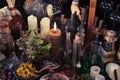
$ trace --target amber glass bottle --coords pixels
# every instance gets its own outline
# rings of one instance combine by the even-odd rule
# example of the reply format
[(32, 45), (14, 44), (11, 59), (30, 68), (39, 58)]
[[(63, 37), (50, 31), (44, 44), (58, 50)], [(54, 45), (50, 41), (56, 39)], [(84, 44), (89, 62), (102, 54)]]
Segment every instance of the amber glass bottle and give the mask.
[[(12, 18), (9, 23), (9, 28), (11, 29), (11, 33), (14, 39), (15, 40), (19, 38), (20, 36), (20, 32), (21, 30), (25, 30), (25, 23), (23, 19), (22, 15), (20, 15), (18, 10), (14, 8), (9, 8), (10, 15)], [(21, 24), (21, 28), (20, 26)]]

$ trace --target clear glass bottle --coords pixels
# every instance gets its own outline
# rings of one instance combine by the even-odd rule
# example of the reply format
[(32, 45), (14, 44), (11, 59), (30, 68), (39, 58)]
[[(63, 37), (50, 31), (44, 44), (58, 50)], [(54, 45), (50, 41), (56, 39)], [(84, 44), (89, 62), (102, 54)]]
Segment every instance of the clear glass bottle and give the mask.
[(73, 41), (73, 54), (72, 59), (73, 65), (72, 63), (73, 70), (75, 73), (77, 79), (79, 80), (82, 72), (82, 64), (84, 57), (84, 51), (83, 47), (84, 43), (84, 36), (78, 32), (75, 36), (75, 39)]
[(70, 61), (70, 56), (72, 52), (72, 46), (71, 39), (70, 38), (71, 34), (68, 30), (68, 26), (65, 27), (66, 38), (65, 41), (66, 39), (65, 43), (66, 41), (65, 46), (65, 50), (64, 55), (66, 59), (66, 63), (68, 63), (69, 65)]
[(92, 58), (91, 63), (93, 65), (99, 66), (100, 63), (101, 65), (101, 55), (100, 57), (101, 51), (101, 44), (103, 43), (94, 41), (92, 42), (91, 43), (91, 47), (90, 54)]

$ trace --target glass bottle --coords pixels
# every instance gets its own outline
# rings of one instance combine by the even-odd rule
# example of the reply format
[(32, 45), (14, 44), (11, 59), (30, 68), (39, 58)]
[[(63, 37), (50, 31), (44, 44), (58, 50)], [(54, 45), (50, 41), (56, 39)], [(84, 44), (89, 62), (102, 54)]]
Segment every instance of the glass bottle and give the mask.
[(90, 50), (90, 52), (87, 58), (84, 62), (83, 67), (83, 72), (86, 73), (90, 73), (90, 67), (93, 66), (99, 66), (101, 68), (102, 66), (102, 68), (101, 72), (104, 73), (104, 65), (102, 61), (102, 56), (101, 58), (102, 51), (101, 53), (102, 44), (99, 40), (99, 38), (100, 30), (102, 26), (103, 20), (100, 20), (99, 23), (98, 30), (96, 36), (95, 35), (95, 40), (92, 41), (90, 45), (91, 45)]
[(101, 72), (99, 73), (105, 74), (105, 68), (104, 64), (102, 60), (101, 53), (102, 53), (101, 50), (101, 42), (92, 41), (91, 44), (90, 54), (86, 59), (84, 62), (83, 67), (83, 73), (90, 73), (90, 67), (93, 66), (99, 66), (101, 68)]
[(68, 26), (65, 27), (66, 37), (65, 50), (64, 55), (66, 58), (66, 63), (68, 63), (69, 65), (70, 61), (70, 56), (72, 52), (72, 46), (71, 39), (70, 38), (71, 34), (68, 30)]
[(92, 58), (91, 64), (94, 65), (99, 66), (97, 65), (102, 64), (98, 61), (101, 60), (100, 54), (101, 54), (100, 50), (101, 52), (101, 42), (98, 42), (94, 41), (92, 42), (91, 43), (91, 47), (90, 54)]
[(19, 11), (15, 8), (15, 0), (11, 1), (12, 0), (7, 0), (8, 6), (8, 11), (9, 15), (11, 18), (9, 22), (9, 28), (11, 29), (11, 33), (14, 39), (15, 40), (19, 38), (20, 36), (20, 29), (19, 24), (21, 24), (22, 28), (22, 30), (25, 30), (25, 23), (23, 18)]
[(61, 42), (62, 44), (61, 45), (64, 50), (65, 48), (65, 44), (66, 36), (65, 29), (64, 18), (64, 14), (61, 14)]
[(12, 9), (14, 10), (9, 10), (12, 17), (12, 20), (10, 20), (9, 25), (9, 26), (11, 30), (11, 34), (13, 35), (14, 39), (15, 40), (19, 38), (20, 36), (20, 29), (19, 25), (21, 24), (22, 28), (22, 30), (25, 30), (25, 24), (23, 19), (21, 15), (19, 15), (16, 11), (16, 9)]
[[(99, 53), (100, 55), (100, 51), (101, 45), (102, 44), (99, 40), (99, 36), (100, 30), (102, 26), (103, 22), (103, 20), (100, 20), (99, 23), (97, 34), (96, 34), (94, 42), (93, 40), (90, 45), (91, 45), (90, 55), (92, 55), (94, 59), (95, 57), (97, 59)], [(93, 63), (91, 64), (96, 64), (96, 62), (95, 61), (97, 60), (91, 62)]]
[(73, 53), (72, 60), (73, 64), (72, 65), (74, 73), (75, 72), (77, 79), (80, 79), (80, 76), (82, 72), (82, 64), (84, 57), (84, 53), (83, 55), (84, 51), (83, 47), (84, 45), (84, 38), (83, 33), (78, 32), (77, 34), (76, 32), (75, 38), (73, 42)]

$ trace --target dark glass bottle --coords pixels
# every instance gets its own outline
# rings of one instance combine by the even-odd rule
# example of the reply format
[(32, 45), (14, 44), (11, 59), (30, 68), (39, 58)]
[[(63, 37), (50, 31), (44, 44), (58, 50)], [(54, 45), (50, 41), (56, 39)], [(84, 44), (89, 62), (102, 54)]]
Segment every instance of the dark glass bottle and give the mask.
[[(20, 31), (22, 27), (22, 30), (26, 30), (25, 27), (25, 23), (23, 19), (22, 15), (20, 15), (18, 10), (14, 8), (10, 9), (11, 8), (8, 8), (10, 13), (10, 15), (12, 18), (9, 22), (9, 28), (11, 29), (11, 33), (14, 39), (15, 40), (19, 38), (20, 38)], [(18, 26), (21, 25), (21, 27)]]

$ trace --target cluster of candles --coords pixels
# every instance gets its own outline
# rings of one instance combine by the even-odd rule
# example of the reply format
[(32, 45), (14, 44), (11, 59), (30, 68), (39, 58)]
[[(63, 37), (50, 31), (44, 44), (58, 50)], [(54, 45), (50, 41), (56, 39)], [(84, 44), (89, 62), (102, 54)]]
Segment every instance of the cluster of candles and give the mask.
[[(40, 36), (44, 39), (48, 39), (49, 37), (50, 42), (52, 45), (52, 47), (50, 51), (51, 55), (56, 58), (57, 57), (58, 58), (59, 51), (61, 38), (61, 31), (58, 27), (57, 29), (57, 25), (55, 21), (54, 23), (54, 27), (50, 29), (50, 19), (47, 17), (43, 17), (40, 22)], [(28, 17), (28, 30), (36, 30), (37, 34), (38, 33), (37, 28), (38, 28), (37, 23), (37, 17), (32, 15), (31, 15), (29, 16)], [(35, 35), (35, 33), (33, 32), (29, 35), (32, 37), (36, 36)]]
[[(61, 30), (58, 28), (57, 27), (56, 22), (54, 22), (54, 26), (51, 30), (50, 27), (50, 19), (47, 17), (45, 17), (41, 19), (40, 24), (40, 28), (42, 36), (45, 37), (48, 35), (52, 36), (53, 37), (60, 37), (61, 35)], [(37, 21), (37, 17), (32, 15), (28, 16), (28, 29), (31, 30), (36, 29), (37, 30), (38, 26), (36, 25), (38, 25)], [(31, 32), (30, 36), (34, 36), (36, 34), (32, 33)], [(37, 31), (37, 32), (38, 32), (39, 31)]]

